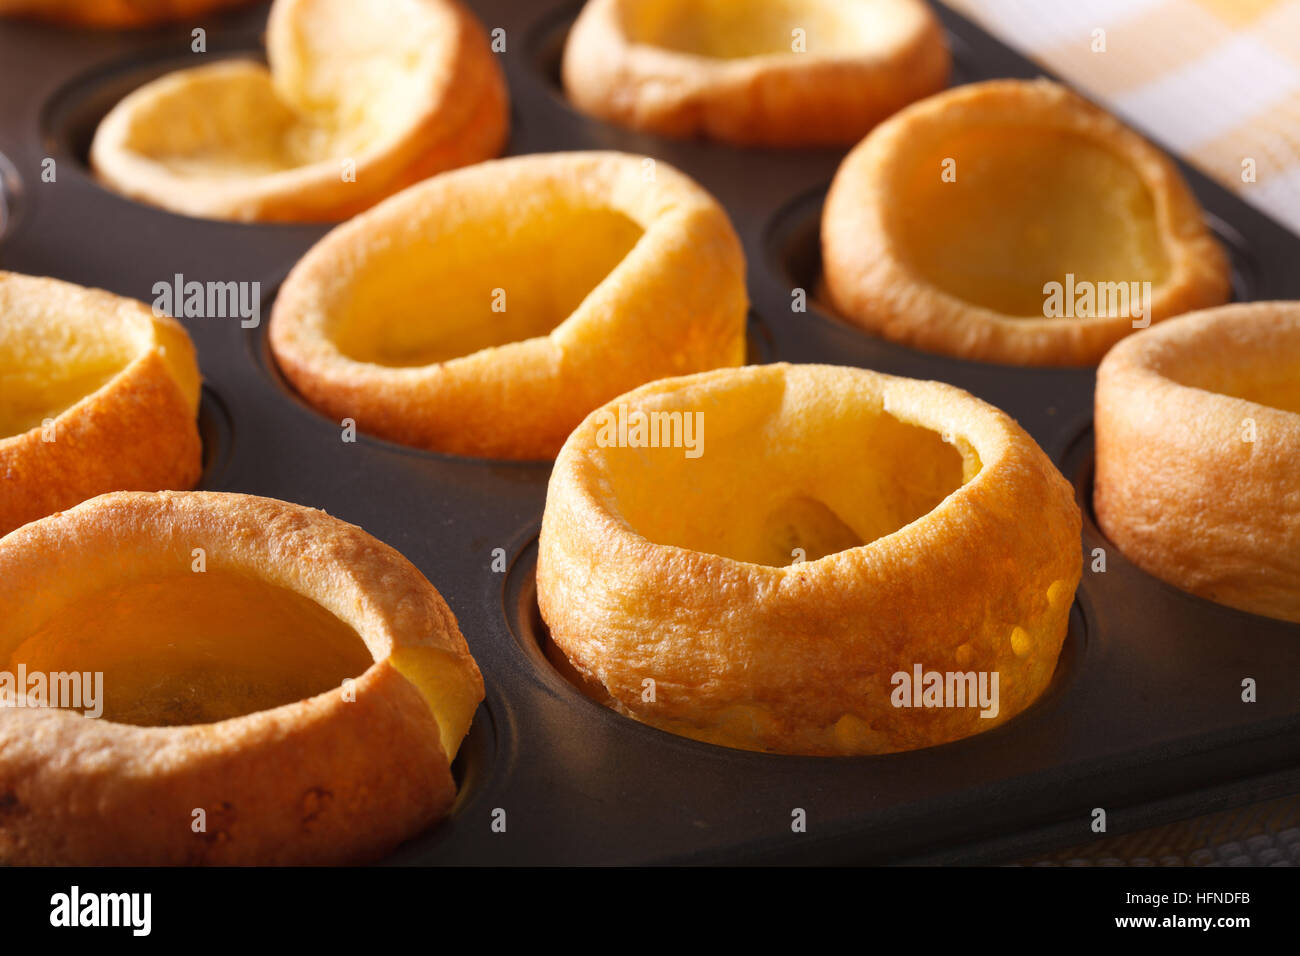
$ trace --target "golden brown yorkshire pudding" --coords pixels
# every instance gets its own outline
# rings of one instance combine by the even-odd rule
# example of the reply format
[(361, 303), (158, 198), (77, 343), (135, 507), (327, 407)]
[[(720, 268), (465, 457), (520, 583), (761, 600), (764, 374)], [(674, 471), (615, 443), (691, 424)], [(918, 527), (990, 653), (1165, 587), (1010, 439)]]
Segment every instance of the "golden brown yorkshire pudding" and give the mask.
[[(24, 706), (0, 708), (0, 862), (8, 864), (115, 865), (336, 863), (372, 859), (446, 814), (456, 794), (450, 764), (484, 693), (481, 677), (446, 603), (422, 575), (397, 552), (355, 527), (313, 509), (234, 493), (113, 493), (25, 526), (0, 539), (0, 664), (12, 679), (26, 675)], [(34, 674), (47, 678), (45, 699), (33, 695)], [(72, 674), (81, 678), (82, 698), (68, 697)], [(95, 702), (85, 697), (93, 681), (99, 681)]]
[(497, 155), (508, 131), (507, 93), (503, 76), (480, 23), (455, 0), (275, 0), (267, 28), (268, 69), (252, 61), (230, 60), (168, 74), (127, 95), (102, 121), (92, 143), (91, 162), (109, 188), (135, 199), (192, 216), (253, 221), (308, 221), (342, 219), (425, 177)]
[(1072, 92), (1050, 81), (999, 80), (959, 87), (912, 105), (873, 131), (842, 163), (826, 200), (822, 223), (823, 260), (830, 303), (844, 318), (890, 340), (957, 357), (1024, 365), (1075, 365), (1096, 363), (1110, 346), (1134, 329), (1187, 310), (1220, 304), (1230, 295), (1227, 258), (1202, 222), (1200, 208), (1172, 162), (1134, 132)]
[(282, 370), (309, 402), (329, 416), (354, 419), (360, 429), (401, 443), (450, 453), (512, 459), (551, 457), (586, 413), (618, 394), (651, 379), (743, 362), (747, 303), (742, 248), (722, 207), (698, 185), (664, 163), (619, 153), (583, 152), (518, 157), (445, 174), (410, 189), (327, 234), (295, 267), (278, 294), (270, 324), (269, 343)]
[(589, 0), (571, 30), (564, 53), (563, 80), (570, 99), (582, 111), (615, 123), (666, 136), (702, 136), (742, 145), (787, 146), (851, 143), (904, 104), (944, 88), (950, 61), (940, 25), (921, 0)]
[[(716, 371), (649, 384), (616, 399), (584, 420), (566, 442), (552, 472), (540, 537), (537, 582), (539, 607), (553, 640), (582, 678), (606, 690), (618, 712), (678, 734), (738, 748), (807, 754), (866, 754), (906, 750), (954, 740), (998, 725), (1027, 707), (1049, 686), (1081, 569), (1080, 514), (1069, 485), (1029, 436), (1009, 416), (952, 386), (839, 367), (777, 364)], [(932, 673), (953, 692), (934, 706), (921, 692)]]
[(183, 327), (171, 317), (155, 315), (141, 302), (55, 280), (0, 271), (0, 535), (22, 524), (108, 491), (189, 488), (199, 479), (202, 448), (196, 422), (201, 382), (193, 346)]
[(16, 16), (57, 22), (69, 25), (108, 28), (139, 27), (204, 16), (251, 4), (257, 0), (0, 0), (0, 16)]
[(1257, 302), (1195, 312), (1137, 335), (1117, 345), (1100, 364), (1096, 396), (1096, 463), (1094, 503), (1098, 523), (1112, 541), (1142, 569), (1178, 587), (1218, 603), (1267, 616), (1300, 622), (1300, 302)]

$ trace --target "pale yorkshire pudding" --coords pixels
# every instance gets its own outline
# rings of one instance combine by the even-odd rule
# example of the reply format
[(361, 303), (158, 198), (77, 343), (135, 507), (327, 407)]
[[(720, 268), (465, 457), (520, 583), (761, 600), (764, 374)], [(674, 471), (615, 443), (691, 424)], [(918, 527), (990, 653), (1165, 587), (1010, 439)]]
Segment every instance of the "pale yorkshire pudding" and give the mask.
[(14, 16), (58, 22), (68, 25), (107, 28), (139, 27), (203, 16), (243, 6), (248, 6), (258, 0), (0, 0), (0, 16)]
[(193, 346), (183, 327), (171, 317), (157, 316), (141, 302), (55, 280), (0, 271), (0, 535), (22, 524), (108, 491), (190, 488), (201, 474), (201, 444), (196, 421), (201, 379)]
[(703, 136), (740, 145), (785, 146), (853, 143), (882, 119), (908, 103), (945, 87), (950, 59), (938, 21), (922, 0), (589, 0), (573, 26), (564, 49), (563, 82), (569, 98), (583, 112), (625, 126), (667, 136)]
[(508, 132), (507, 92), (502, 72), (478, 20), (455, 0), (275, 0), (266, 32), (269, 69), (253, 61), (230, 60), (168, 74), (128, 94), (101, 122), (91, 147), (91, 164), (106, 186), (132, 198), (192, 216), (251, 221), (305, 221), (343, 219), (422, 178), (497, 155)]
[(1300, 623), (1300, 302), (1257, 302), (1201, 311), (1138, 334), (1116, 346), (1100, 364), (1096, 395), (1096, 460), (1094, 506), (1100, 527), (1125, 554), (1146, 571), (1182, 589), (1224, 605)]
[[(842, 367), (777, 364), (717, 371), (647, 384), (594, 412), (571, 435), (554, 464), (540, 536), (537, 581), (538, 604), (553, 641), (583, 679), (606, 692), (616, 710), (653, 726), (709, 742), (746, 749), (825, 755), (893, 752), (947, 742), (996, 726), (1029, 706), (1049, 686), (1081, 570), (1080, 515), (1070, 486), (1029, 436), (1008, 415), (951, 386)], [(921, 689), (898, 704), (899, 676), (916, 670), (959, 676), (966, 706), (919, 706)], [(997, 690), (986, 717), (972, 701), (978, 683)]]
[(445, 601), (404, 557), (358, 528), (313, 509), (265, 498), (204, 492), (108, 494), (21, 528), (0, 540), (0, 665), (12, 676), (40, 674), (102, 675), (102, 715), (87, 714), (85, 698), (69, 710), (66, 698), (0, 709), (0, 863), (65, 865), (312, 864), (370, 860), (446, 814), (456, 794), (450, 765), (484, 692), (481, 677)]
[(618, 153), (585, 152), (527, 156), (486, 163), (421, 183), (329, 233), (298, 263), (277, 295), (269, 330), (270, 347), (283, 372), (312, 405), (336, 419), (351, 418), (364, 431), (412, 446), (451, 453), (510, 459), (551, 458), (585, 414), (619, 393), (653, 379), (743, 362), (747, 305), (742, 248), (722, 207), (695, 183), (666, 164)]
[(1072, 92), (1050, 81), (999, 80), (959, 87), (912, 105), (874, 130), (843, 161), (825, 203), (822, 224), (823, 261), (830, 304), (844, 318), (893, 341), (957, 357), (1024, 365), (1075, 365), (1096, 363), (1110, 346), (1135, 329), (1188, 310), (1220, 304), (1228, 298), (1230, 274), (1226, 257), (1203, 223), (1200, 208), (1173, 163), (1134, 132)]

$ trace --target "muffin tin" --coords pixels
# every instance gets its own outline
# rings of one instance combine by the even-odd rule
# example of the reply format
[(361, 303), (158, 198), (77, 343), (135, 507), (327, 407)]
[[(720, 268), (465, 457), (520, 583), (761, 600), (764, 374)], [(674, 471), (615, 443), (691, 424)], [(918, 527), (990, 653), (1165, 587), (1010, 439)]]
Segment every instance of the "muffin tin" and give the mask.
[[(1109, 835), (1300, 790), (1300, 626), (1253, 616), (1189, 596), (1136, 569), (1099, 531), (1090, 515), (1092, 369), (1017, 368), (939, 357), (881, 341), (839, 320), (817, 304), (820, 205), (843, 150), (761, 151), (656, 139), (586, 119), (567, 105), (557, 82), (564, 35), (580, 3), (479, 0), (470, 3), (488, 28), (505, 28), (513, 127), (508, 153), (612, 148), (663, 159), (697, 179), (726, 206), (743, 241), (749, 265), (751, 361), (830, 362), (955, 383), (1014, 415), (1075, 484), (1083, 511), (1085, 568), (1060, 664), (1050, 690), (1022, 716), (975, 738), (915, 752), (862, 758), (805, 758), (734, 751), (676, 737), (625, 719), (588, 699), (546, 662), (534, 583), (536, 542), (550, 465), (464, 459), (413, 450), (362, 435), (353, 443), (293, 393), (268, 355), (265, 332), (276, 285), (327, 227), (233, 224), (189, 219), (133, 203), (97, 186), (84, 163), (96, 122), (122, 94), (166, 71), (230, 55), (259, 56), (265, 7), (205, 21), (208, 53), (190, 53), (191, 27), (117, 33), (82, 32), (14, 22), (0, 23), (0, 80), (12, 94), (0, 102), (0, 268), (63, 278), (150, 302), (160, 280), (259, 281), (262, 289), (261, 325), (244, 330), (237, 319), (185, 319), (206, 377), (199, 419), (205, 450), (202, 488), (266, 495), (323, 508), (395, 546), (422, 570), (449, 601), (485, 677), (488, 692), (455, 766), (462, 790), (451, 818), (396, 849), (393, 864), (545, 864), (943, 862), (995, 861), (1091, 840), (1092, 808), (1106, 808)], [(1300, 239), (1195, 171), (1183, 169), (1231, 256), (1236, 299), (1300, 298)], [(954, 56), (953, 83), (1043, 72), (953, 13), (939, 8)], [(1258, 702), (1241, 702), (1241, 680), (1258, 681)], [(806, 313), (790, 308), (796, 286), (811, 296)], [(1091, 571), (1095, 548), (1105, 551), (1106, 572)], [(806, 833), (791, 828), (796, 809), (806, 811)]]

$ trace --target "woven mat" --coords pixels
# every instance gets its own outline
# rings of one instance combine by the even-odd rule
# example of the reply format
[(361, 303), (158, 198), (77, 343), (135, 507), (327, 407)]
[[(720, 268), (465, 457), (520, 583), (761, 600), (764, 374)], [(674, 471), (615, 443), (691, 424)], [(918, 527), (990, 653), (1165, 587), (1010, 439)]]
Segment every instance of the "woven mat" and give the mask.
[(1137, 832), (1099, 839), (1087, 845), (1065, 849), (1045, 856), (1023, 861), (1019, 865), (1046, 866), (1179, 866), (1212, 867), (1261, 866), (1300, 867), (1300, 795), (1293, 795)]
[(1300, 0), (944, 0), (948, 5), (1059, 76), (1145, 134), (1199, 168), (1294, 231), (1300, 234)]

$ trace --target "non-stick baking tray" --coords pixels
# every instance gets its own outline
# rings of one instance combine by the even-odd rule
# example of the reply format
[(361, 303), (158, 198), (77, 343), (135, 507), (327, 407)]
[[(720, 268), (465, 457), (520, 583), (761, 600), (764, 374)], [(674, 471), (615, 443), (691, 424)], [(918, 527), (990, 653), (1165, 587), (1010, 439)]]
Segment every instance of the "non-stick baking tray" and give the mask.
[[(0, 25), (0, 179), (6, 196), (0, 267), (104, 288), (150, 302), (156, 281), (261, 281), (262, 325), (246, 330), (234, 319), (186, 319), (206, 378), (200, 412), (205, 454), (201, 487), (270, 496), (323, 508), (400, 549), (450, 602), (484, 675), (488, 692), (456, 765), (461, 794), (450, 819), (407, 842), (388, 858), (395, 864), (976, 862), (1003, 860), (1090, 840), (1093, 808), (1106, 809), (1110, 834), (1300, 790), (1300, 627), (1243, 613), (1184, 594), (1137, 569), (1100, 532), (1089, 514), (1094, 370), (1011, 367), (930, 355), (882, 341), (813, 306), (792, 313), (792, 288), (815, 290), (819, 272), (818, 224), (822, 200), (843, 150), (747, 150), (645, 136), (586, 118), (567, 105), (558, 84), (559, 54), (580, 3), (479, 0), (470, 4), (489, 28), (504, 27), (513, 123), (509, 154), (611, 148), (661, 158), (693, 176), (724, 203), (744, 243), (749, 265), (751, 361), (828, 362), (953, 383), (1012, 413), (1075, 484), (1084, 513), (1085, 568), (1054, 683), (1032, 709), (990, 733), (917, 752), (862, 758), (807, 758), (732, 751), (662, 733), (604, 709), (566, 682), (543, 658), (533, 574), (549, 464), (509, 464), (420, 452), (369, 437), (345, 444), (338, 425), (305, 405), (276, 371), (264, 332), (276, 285), (327, 227), (229, 224), (181, 217), (128, 201), (96, 185), (85, 162), (97, 120), (123, 95), (151, 77), (226, 55), (260, 56), (265, 8), (159, 30), (103, 34), (11, 22)], [(1236, 299), (1300, 298), (1300, 239), (1192, 169), (1183, 169), (1231, 256)], [(955, 84), (996, 77), (1033, 77), (1042, 71), (949, 10), (939, 9), (953, 51)], [(191, 28), (207, 30), (207, 54), (191, 53)], [(1258, 702), (1242, 703), (1241, 681), (1258, 681)], [(1095, 548), (1105, 548), (1106, 572), (1090, 571)], [(493, 571), (494, 548), (508, 555), (508, 571)], [(796, 808), (806, 811), (806, 833), (791, 828)]]

